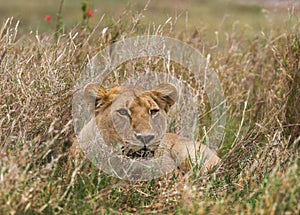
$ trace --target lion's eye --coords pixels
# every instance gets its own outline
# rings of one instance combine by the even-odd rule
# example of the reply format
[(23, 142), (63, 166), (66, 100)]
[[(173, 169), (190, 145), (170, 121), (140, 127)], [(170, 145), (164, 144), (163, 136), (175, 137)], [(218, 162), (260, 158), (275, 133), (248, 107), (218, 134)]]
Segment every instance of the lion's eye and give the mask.
[(157, 115), (159, 111), (159, 109), (154, 109), (150, 110), (151, 117), (152, 115), (153, 117)]
[(130, 117), (128, 116), (130, 116), (128, 110), (124, 109), (120, 109), (116, 111), (121, 115)]

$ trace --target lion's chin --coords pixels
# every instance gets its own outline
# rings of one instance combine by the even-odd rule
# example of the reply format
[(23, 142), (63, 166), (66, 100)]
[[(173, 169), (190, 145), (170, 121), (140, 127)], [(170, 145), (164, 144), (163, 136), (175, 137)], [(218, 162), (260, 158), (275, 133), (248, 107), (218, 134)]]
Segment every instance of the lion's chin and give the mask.
[(127, 154), (128, 157), (132, 159), (137, 159), (141, 158), (146, 159), (153, 158), (154, 156), (155, 151), (150, 150), (146, 149), (141, 149), (143, 150), (136, 151), (132, 153)]
[(141, 159), (139, 158), (145, 159), (149, 159), (154, 157), (155, 151), (155, 150), (148, 148), (145, 147), (137, 150), (135, 148), (135, 150), (124, 147), (122, 147), (122, 154), (132, 159)]

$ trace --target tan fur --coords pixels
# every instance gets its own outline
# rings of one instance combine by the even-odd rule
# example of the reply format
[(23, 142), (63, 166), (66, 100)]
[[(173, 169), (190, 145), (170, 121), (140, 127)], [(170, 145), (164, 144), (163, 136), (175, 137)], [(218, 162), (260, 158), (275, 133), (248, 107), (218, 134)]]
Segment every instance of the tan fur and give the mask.
[[(175, 159), (180, 163), (184, 163), (190, 157), (192, 161), (196, 161), (207, 169), (212, 167), (217, 164), (220, 159), (214, 152), (204, 145), (197, 142), (196, 143), (178, 135), (169, 133), (165, 133), (166, 127), (166, 121), (167, 113), (172, 105), (176, 102), (178, 97), (177, 90), (173, 85), (167, 84), (160, 85), (150, 91), (146, 91), (141, 88), (133, 86), (122, 86), (113, 88), (108, 91), (96, 83), (89, 83), (84, 90), (84, 97), (91, 110), (94, 110), (96, 124), (106, 144), (113, 146), (118, 149), (125, 149), (125, 153), (131, 154), (139, 151), (143, 149), (154, 151), (155, 156), (165, 155), (170, 156)], [(85, 141), (91, 137), (91, 122), (82, 129), (81, 138)], [(201, 153), (200, 159), (197, 151)]]

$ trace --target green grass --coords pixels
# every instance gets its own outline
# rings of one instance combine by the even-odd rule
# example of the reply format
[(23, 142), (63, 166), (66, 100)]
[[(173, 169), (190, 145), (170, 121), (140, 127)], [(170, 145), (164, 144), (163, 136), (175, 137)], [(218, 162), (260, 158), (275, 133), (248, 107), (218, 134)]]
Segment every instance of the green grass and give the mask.
[[(299, 214), (300, 187), (299, 182), (300, 169), (299, 150), (300, 118), (299, 114), (300, 74), (300, 42), (300, 22), (299, 13), (295, 15), (263, 13), (260, 7), (255, 5), (243, 5), (229, 1), (207, 1), (183, 3), (177, 8), (168, 1), (160, 1), (149, 5), (147, 11), (142, 11), (144, 17), (138, 24), (134, 20), (145, 5), (139, 1), (127, 7), (123, 1), (92, 1), (92, 9), (97, 10), (88, 27), (75, 27), (81, 21), (80, 1), (66, 1), (64, 12), (65, 33), (60, 35), (57, 41), (54, 40), (55, 23), (47, 23), (43, 20), (46, 14), (55, 15), (59, 3), (50, 1), (41, 4), (34, 0), (25, 4), (21, 1), (10, 1), (4, 4), (1, 0), (0, 19), (14, 14), (21, 23), (20, 27), (16, 28), (16, 21), (0, 26), (0, 37), (0, 214), (115, 214), (126, 213), (151, 214), (155, 213), (184, 214)], [(217, 168), (204, 176), (198, 167), (194, 167), (190, 175), (176, 172), (164, 178), (138, 183), (128, 182), (113, 178), (98, 170), (84, 155), (74, 158), (69, 152), (74, 140), (71, 111), (73, 88), (88, 60), (88, 56), (94, 56), (98, 51), (122, 37), (129, 37), (148, 33), (148, 32), (179, 39), (197, 48), (205, 55), (211, 54), (211, 65), (219, 75), (228, 105), (226, 132), (223, 146), (219, 151), (222, 161)], [(140, 71), (146, 68), (161, 70), (164, 63), (143, 59), (138, 59), (123, 65), (117, 70), (130, 69)], [(184, 12), (177, 24), (172, 22), (160, 27), (170, 16), (174, 20), (175, 10)], [(104, 21), (91, 33), (104, 10), (107, 14)], [(106, 84), (111, 87), (118, 81), (112, 76)], [(102, 37), (102, 28), (109, 26), (107, 33)], [(208, 126), (205, 118), (198, 124)], [(189, 21), (186, 25), (185, 10), (189, 15)], [(209, 104), (197, 104), (205, 110)], [(176, 75), (182, 75), (182, 70), (176, 70)], [(218, 31), (219, 43), (214, 31)], [(37, 28), (40, 32), (34, 33)]]

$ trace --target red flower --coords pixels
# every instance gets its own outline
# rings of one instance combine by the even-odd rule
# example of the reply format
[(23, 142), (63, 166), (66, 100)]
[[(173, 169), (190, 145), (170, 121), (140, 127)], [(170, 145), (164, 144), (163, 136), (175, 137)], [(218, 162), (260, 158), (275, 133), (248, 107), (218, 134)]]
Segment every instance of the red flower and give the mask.
[(93, 17), (94, 15), (91, 9), (88, 8), (86, 11), (86, 12), (89, 17)]
[(51, 21), (52, 19), (53, 18), (49, 15), (46, 15), (45, 18), (47, 21)]

